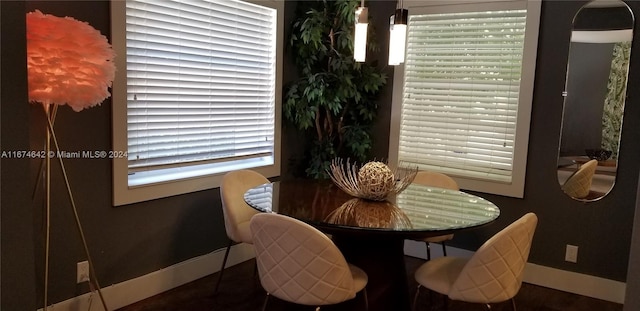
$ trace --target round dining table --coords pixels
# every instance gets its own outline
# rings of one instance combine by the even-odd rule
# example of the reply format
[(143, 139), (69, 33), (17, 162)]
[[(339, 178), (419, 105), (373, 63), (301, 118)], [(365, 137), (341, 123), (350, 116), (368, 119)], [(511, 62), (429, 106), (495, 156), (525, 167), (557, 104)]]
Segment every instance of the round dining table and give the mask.
[(254, 187), (245, 192), (244, 199), (248, 205), (261, 212), (273, 212), (289, 216), (305, 222), (330, 235), (348, 261), (364, 270), (368, 276), (367, 293), (370, 311), (385, 310), (410, 310), (410, 296), (404, 258), (404, 239), (417, 239), (454, 233), (486, 225), (497, 219), (500, 214), (499, 208), (490, 201), (465, 192), (414, 184), (410, 185), (400, 193), (388, 197), (383, 201), (371, 201), (353, 197), (342, 191), (329, 180), (309, 180), (303, 179), (272, 182)]

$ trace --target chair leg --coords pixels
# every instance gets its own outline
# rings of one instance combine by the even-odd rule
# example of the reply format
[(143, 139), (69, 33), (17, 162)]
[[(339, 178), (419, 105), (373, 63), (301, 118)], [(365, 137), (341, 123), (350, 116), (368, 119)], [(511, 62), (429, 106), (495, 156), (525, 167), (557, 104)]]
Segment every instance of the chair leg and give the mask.
[(214, 294), (217, 293), (223, 274), (226, 263), (230, 251), (231, 245), (232, 247), (233, 241), (230, 239), (227, 247), (225, 253), (219, 275), (214, 291)]
[(365, 304), (365, 311), (368, 311), (369, 309), (368, 301), (368, 297), (366, 287), (364, 287), (362, 291)]
[(516, 307), (515, 300), (514, 298), (511, 298), (512, 306), (513, 311), (517, 311)]
[(258, 275), (258, 272), (257, 261), (255, 261), (253, 274), (254, 278)]
[(267, 293), (263, 304), (262, 311), (265, 311), (266, 309), (267, 304), (270, 297), (270, 295), (271, 294)]
[[(422, 286), (418, 284), (415, 295), (414, 296), (413, 302), (412, 311), (416, 311), (417, 309), (417, 305), (418, 299), (420, 292), (420, 290)], [(426, 289), (428, 294), (428, 302), (429, 310), (433, 310), (434, 305), (433, 304), (433, 293), (435, 292), (429, 289)], [(449, 301), (448, 296), (444, 295), (442, 295), (443, 301), (443, 308), (444, 310), (448, 310), (448, 305)]]
[(486, 304), (487, 310), (491, 310), (492, 309), (490, 304)]
[(414, 294), (413, 306), (412, 310), (415, 311), (417, 310), (417, 300), (419, 296), (419, 293), (421, 286), (422, 285), (418, 284), (415, 295)]
[(447, 256), (446, 245), (446, 244), (444, 241), (442, 242), (441, 243), (443, 251), (443, 255), (446, 256)]
[(434, 302), (433, 304), (434, 299), (433, 298), (434, 292), (432, 290), (428, 289), (427, 288), (428, 296), (428, 302), (429, 310), (433, 310)]
[(425, 242), (426, 245), (427, 257), (428, 262), (431, 258), (430, 245), (430, 243), (429, 242)]

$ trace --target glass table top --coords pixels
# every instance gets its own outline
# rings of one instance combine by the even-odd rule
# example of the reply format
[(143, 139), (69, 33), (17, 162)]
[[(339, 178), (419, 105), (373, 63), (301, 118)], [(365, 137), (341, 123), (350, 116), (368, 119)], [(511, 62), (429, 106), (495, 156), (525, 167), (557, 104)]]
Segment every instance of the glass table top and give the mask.
[(329, 180), (293, 180), (270, 183), (258, 186), (248, 190), (243, 197), (251, 207), (263, 212), (274, 212), (290, 216), (325, 229), (360, 230), (369, 232), (376, 231), (408, 235), (418, 234), (422, 237), (452, 233), (456, 231), (480, 226), (491, 222), (498, 218), (500, 211), (496, 205), (486, 199), (464, 192), (412, 184), (402, 192), (381, 202), (355, 198), (343, 192)]

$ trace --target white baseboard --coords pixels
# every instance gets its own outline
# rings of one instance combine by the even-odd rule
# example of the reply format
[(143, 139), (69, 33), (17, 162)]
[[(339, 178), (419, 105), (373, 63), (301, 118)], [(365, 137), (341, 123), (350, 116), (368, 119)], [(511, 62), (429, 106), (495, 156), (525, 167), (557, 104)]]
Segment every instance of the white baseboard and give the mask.
[[(626, 283), (589, 275), (552, 268), (530, 263), (527, 263), (524, 273), (523, 282), (581, 295), (617, 303), (623, 304), (625, 299)], [(406, 240), (404, 247), (406, 255), (426, 259), (426, 250), (424, 242)], [(470, 251), (447, 246), (447, 255), (463, 257), (469, 257), (474, 253)], [(431, 245), (431, 252), (432, 257), (442, 256), (442, 250), (440, 245)]]
[(626, 283), (589, 275), (552, 268), (534, 264), (528, 263), (526, 267), (523, 280), (528, 283), (555, 289), (621, 304), (624, 304), (626, 287)]
[[(132, 279), (105, 287), (101, 289), (105, 301), (109, 310), (114, 310), (193, 281), (219, 271), (226, 247), (213, 252), (181, 262), (163, 269)], [(87, 293), (50, 306), (46, 311), (104, 311), (104, 310), (97, 293)], [(255, 257), (252, 245), (241, 243), (233, 246), (227, 259), (226, 267), (232, 266)], [(42, 308), (37, 310), (42, 311)]]
[[(198, 279), (219, 271), (223, 259), (225, 248), (207, 254), (193, 258), (166, 268), (129, 280), (102, 288), (102, 293), (108, 308), (114, 310), (139, 301)], [(525, 269), (524, 282), (590, 297), (623, 304), (625, 296), (626, 283), (578, 273), (528, 263)], [(97, 294), (87, 293), (50, 306), (47, 311), (104, 311)], [(227, 264), (227, 268), (255, 257), (252, 246), (247, 244), (237, 244), (232, 247)], [(424, 242), (407, 240), (404, 247), (406, 255), (426, 259), (426, 250)], [(474, 252), (447, 246), (447, 252), (448, 256), (470, 257)], [(431, 253), (433, 257), (442, 256), (441, 246), (431, 246)]]

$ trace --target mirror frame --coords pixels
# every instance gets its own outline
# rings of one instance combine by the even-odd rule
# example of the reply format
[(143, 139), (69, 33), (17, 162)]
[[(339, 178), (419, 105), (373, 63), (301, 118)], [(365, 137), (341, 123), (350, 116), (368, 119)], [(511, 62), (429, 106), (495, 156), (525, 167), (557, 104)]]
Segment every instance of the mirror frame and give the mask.
[[(628, 89), (629, 63), (634, 30), (635, 18), (632, 9), (622, 0), (593, 0), (582, 6), (576, 13), (572, 22), (571, 43), (569, 50), (565, 83), (561, 126), (558, 149), (557, 176), (561, 190), (572, 199), (587, 202), (596, 201), (606, 196), (615, 187), (619, 147), (622, 129), (622, 124)], [(604, 120), (614, 112), (608, 105), (611, 81), (616, 54), (621, 55), (624, 73), (623, 86), (614, 89), (620, 91), (618, 96), (621, 100), (619, 121), (605, 129)], [(596, 103), (580, 107), (576, 106), (576, 97), (570, 95), (580, 89), (586, 102), (593, 98)], [(612, 147), (609, 152), (601, 151), (606, 132), (609, 137), (613, 136), (613, 142), (606, 144)], [(569, 113), (579, 114), (592, 122), (572, 120)], [(566, 143), (572, 141), (570, 132), (567, 128), (578, 128), (573, 138), (577, 143), (573, 145)], [(602, 180), (601, 190), (595, 192), (592, 184), (593, 176), (599, 185)], [(580, 57), (584, 57), (583, 62), (591, 66), (576, 67)], [(590, 62), (586, 56), (593, 57), (600, 56), (601, 62)], [(588, 44), (588, 53), (576, 49), (585, 47), (580, 44)], [(601, 125), (589, 130), (584, 124), (597, 124)], [(584, 165), (594, 158), (598, 160), (596, 165)], [(586, 74), (578, 74), (575, 70), (586, 70), (590, 71)], [(577, 182), (582, 188), (575, 192)], [(587, 132), (591, 133), (590, 142), (585, 142), (589, 136)], [(590, 151), (586, 146), (594, 146), (598, 144), (598, 148), (592, 147)], [(618, 44), (628, 42), (628, 47)], [(592, 70), (601, 74), (591, 74)], [(602, 10), (607, 10), (604, 17)], [(571, 70), (572, 65), (578, 69)], [(599, 104), (601, 97), (603, 102)], [(576, 148), (582, 148), (579, 152)]]

